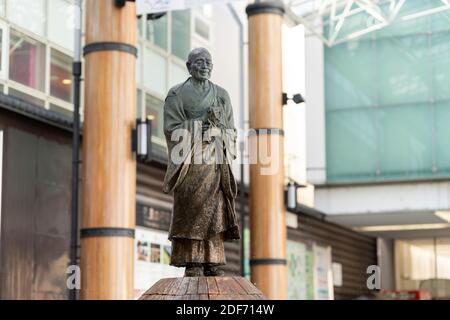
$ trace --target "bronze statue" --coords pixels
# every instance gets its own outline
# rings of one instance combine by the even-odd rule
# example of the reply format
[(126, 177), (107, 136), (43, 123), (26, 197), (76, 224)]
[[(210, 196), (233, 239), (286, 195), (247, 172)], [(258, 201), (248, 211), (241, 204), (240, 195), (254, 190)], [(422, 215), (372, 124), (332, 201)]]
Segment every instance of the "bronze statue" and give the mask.
[(184, 82), (170, 89), (166, 98), (164, 108), (164, 131), (168, 148), (169, 160), (164, 182), (164, 193), (174, 192), (174, 203), (169, 238), (172, 242), (171, 266), (186, 267), (185, 276), (221, 276), (225, 273), (217, 267), (226, 264), (224, 242), (240, 239), (239, 229), (236, 219), (234, 201), (237, 191), (237, 186), (230, 167), (231, 161), (236, 158), (236, 134), (231, 103), (227, 91), (209, 80), (213, 66), (210, 53), (205, 48), (196, 48), (190, 52), (186, 65), (191, 76)]

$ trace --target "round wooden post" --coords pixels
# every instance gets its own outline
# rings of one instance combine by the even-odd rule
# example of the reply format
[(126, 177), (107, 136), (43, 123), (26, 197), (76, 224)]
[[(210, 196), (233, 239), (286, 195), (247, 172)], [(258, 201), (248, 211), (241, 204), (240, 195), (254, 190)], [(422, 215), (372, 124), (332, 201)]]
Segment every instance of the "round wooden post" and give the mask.
[(282, 43), (281, 34), (284, 9), (281, 3), (259, 2), (248, 6), (246, 10), (248, 16), (249, 30), (249, 105), (251, 134), (249, 138), (250, 149), (250, 212), (251, 256), (250, 262), (252, 282), (270, 299), (287, 299), (286, 234), (284, 195), (284, 164), (282, 104)]
[(134, 263), (134, 236), (135, 220), (136, 164), (132, 151), (132, 129), (136, 120), (135, 111), (136, 87), (135, 73), (136, 61), (136, 11), (134, 2), (128, 2), (121, 8), (116, 6), (114, 0), (86, 0), (86, 45), (84, 49), (85, 59), (85, 102), (83, 144), (83, 208), (81, 238), (81, 299), (133, 299)]

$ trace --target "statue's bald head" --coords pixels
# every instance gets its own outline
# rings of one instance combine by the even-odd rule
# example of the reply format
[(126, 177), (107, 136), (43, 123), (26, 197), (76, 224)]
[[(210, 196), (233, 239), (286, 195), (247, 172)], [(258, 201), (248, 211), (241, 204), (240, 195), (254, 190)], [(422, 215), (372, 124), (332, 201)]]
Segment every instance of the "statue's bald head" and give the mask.
[(211, 60), (211, 55), (209, 51), (205, 48), (201, 47), (191, 50), (188, 56), (188, 59), (187, 63), (192, 63), (198, 57), (204, 55), (208, 56)]
[(211, 55), (207, 49), (203, 48), (195, 48), (190, 52), (188, 56), (188, 60), (186, 63), (187, 68), (189, 72), (193, 78), (199, 81), (204, 81), (210, 78), (212, 69), (213, 68), (212, 59)]

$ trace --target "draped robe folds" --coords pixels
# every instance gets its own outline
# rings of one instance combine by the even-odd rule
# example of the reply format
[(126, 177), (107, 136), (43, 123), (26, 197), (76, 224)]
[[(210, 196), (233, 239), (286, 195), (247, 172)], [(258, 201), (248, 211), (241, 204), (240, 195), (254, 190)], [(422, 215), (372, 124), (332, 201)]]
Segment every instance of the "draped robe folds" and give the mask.
[[(234, 202), (237, 192), (237, 186), (230, 167), (231, 160), (236, 158), (236, 132), (233, 119), (232, 108), (228, 94), (224, 89), (208, 81), (208, 88), (201, 92), (194, 88), (189, 77), (185, 82), (174, 87), (170, 90), (166, 98), (164, 108), (164, 131), (168, 147), (169, 158), (167, 170), (164, 181), (164, 193), (174, 192), (174, 204), (169, 234), (169, 240), (179, 239), (183, 240), (188, 239), (196, 241), (216, 239), (220, 235), (221, 239), (228, 241), (240, 239), (239, 230), (236, 218)], [(222, 140), (211, 141), (204, 141), (201, 126), (209, 109), (217, 111), (221, 122), (217, 127), (221, 132), (220, 136)], [(217, 161), (198, 163), (198, 154), (208, 154)], [(222, 148), (218, 148), (216, 141), (220, 141)]]

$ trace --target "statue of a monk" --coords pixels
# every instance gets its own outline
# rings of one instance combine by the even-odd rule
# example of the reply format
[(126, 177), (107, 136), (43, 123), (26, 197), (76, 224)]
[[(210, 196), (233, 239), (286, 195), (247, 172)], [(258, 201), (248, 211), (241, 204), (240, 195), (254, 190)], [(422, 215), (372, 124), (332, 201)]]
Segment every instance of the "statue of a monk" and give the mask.
[(230, 167), (231, 161), (236, 158), (236, 130), (234, 124), (232, 106), (227, 91), (209, 80), (213, 66), (210, 53), (205, 48), (196, 48), (190, 52), (186, 65), (191, 75), (188, 79), (170, 89), (165, 100), (164, 111), (164, 131), (168, 148), (169, 160), (164, 182), (164, 192), (174, 194), (174, 202), (169, 237), (172, 242), (171, 266), (186, 267), (185, 276), (221, 276), (225, 273), (217, 266), (226, 265), (224, 242), (240, 239), (239, 229), (236, 219), (234, 202), (237, 192), (237, 186)]

